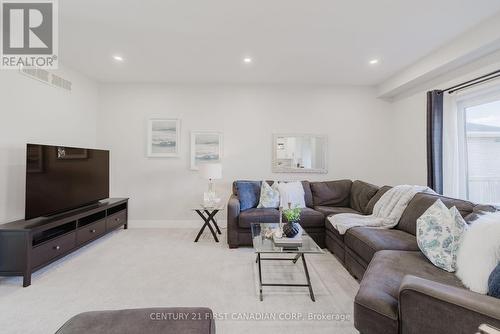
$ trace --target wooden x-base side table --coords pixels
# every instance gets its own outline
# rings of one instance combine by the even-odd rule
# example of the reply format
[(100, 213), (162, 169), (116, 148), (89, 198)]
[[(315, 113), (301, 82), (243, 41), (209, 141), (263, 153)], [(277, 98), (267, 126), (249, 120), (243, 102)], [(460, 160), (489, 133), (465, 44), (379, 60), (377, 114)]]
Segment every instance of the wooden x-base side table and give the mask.
[[(194, 242), (198, 242), (199, 238), (203, 233), (206, 227), (208, 227), (210, 231), (216, 242), (219, 242), (217, 234), (221, 235), (222, 234), (219, 228), (215, 219), (216, 214), (222, 209), (219, 208), (197, 208), (193, 210), (201, 217), (204, 222), (204, 224), (201, 228)], [(215, 229), (217, 232), (216, 234)], [(213, 223), (213, 228), (212, 226)]]

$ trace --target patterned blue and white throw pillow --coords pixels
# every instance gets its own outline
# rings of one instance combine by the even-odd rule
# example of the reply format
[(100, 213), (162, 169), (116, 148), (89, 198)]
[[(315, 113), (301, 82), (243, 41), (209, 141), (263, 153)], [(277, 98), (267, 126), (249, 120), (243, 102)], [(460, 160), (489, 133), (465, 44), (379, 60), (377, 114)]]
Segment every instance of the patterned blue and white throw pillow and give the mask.
[(278, 189), (278, 183), (275, 181), (271, 187), (266, 181), (262, 181), (260, 196), (260, 200), (257, 208), (278, 208), (280, 203), (280, 195)]
[(439, 198), (433, 205), (426, 210), (422, 216), (417, 219), (417, 242), (420, 249), (427, 258), (436, 266), (450, 272), (456, 271), (457, 254), (461, 240), (468, 226), (455, 206), (448, 209)]

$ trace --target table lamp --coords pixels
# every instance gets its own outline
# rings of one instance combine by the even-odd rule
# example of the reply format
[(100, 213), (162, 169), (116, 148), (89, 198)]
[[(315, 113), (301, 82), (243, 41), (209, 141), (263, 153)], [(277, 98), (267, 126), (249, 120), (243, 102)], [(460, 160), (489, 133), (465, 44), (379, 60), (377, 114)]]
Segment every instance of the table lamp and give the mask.
[(217, 198), (215, 190), (214, 180), (222, 178), (222, 166), (218, 163), (213, 164), (201, 164), (199, 167), (199, 171), (202, 177), (208, 180), (208, 191), (204, 195), (204, 203), (210, 205), (214, 205), (221, 200)]

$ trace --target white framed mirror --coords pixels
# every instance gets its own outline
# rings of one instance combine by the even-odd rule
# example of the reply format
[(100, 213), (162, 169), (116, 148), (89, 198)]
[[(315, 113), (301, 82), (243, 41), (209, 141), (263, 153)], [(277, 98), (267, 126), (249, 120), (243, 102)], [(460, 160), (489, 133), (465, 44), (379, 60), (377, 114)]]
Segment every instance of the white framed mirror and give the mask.
[(328, 138), (326, 135), (304, 134), (273, 134), (273, 145), (272, 150), (273, 154), (272, 161), (272, 171), (278, 173), (327, 173), (327, 167), (328, 155), (327, 146)]

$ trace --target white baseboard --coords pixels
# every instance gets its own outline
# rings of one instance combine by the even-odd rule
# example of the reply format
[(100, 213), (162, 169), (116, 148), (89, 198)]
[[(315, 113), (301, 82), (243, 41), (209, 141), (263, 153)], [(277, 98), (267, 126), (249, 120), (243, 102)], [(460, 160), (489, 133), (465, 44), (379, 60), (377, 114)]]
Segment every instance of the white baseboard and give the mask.
[[(200, 228), (205, 223), (201, 219), (193, 220), (184, 220), (178, 219), (180, 220), (128, 220), (128, 228)], [(220, 228), (226, 228), (227, 224), (227, 220), (217, 220), (217, 223)]]

